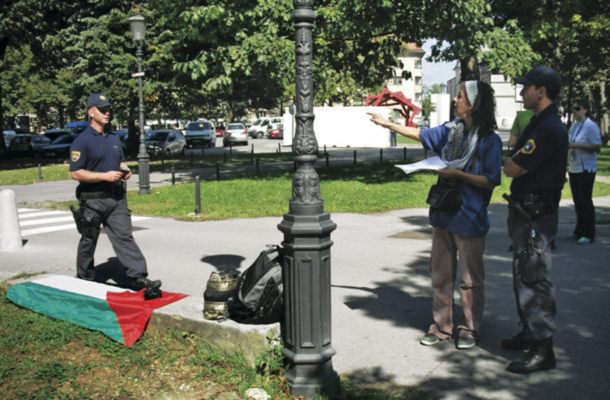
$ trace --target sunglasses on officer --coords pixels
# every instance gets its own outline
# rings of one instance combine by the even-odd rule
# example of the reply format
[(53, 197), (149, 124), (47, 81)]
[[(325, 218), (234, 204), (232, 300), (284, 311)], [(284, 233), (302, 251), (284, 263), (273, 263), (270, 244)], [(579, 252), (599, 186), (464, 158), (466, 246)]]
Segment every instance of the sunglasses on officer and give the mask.
[(578, 106), (574, 106), (573, 108), (572, 106), (572, 110), (577, 112), (582, 110), (582, 107)]

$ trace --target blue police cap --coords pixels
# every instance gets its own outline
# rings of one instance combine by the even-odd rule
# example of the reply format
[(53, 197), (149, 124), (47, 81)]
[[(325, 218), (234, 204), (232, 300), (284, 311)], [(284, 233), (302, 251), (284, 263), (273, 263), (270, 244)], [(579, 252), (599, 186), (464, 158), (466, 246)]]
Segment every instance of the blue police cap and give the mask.
[(561, 78), (558, 72), (553, 68), (546, 66), (536, 66), (525, 75), (514, 79), (517, 84), (528, 85), (534, 84), (539, 87), (543, 86), (558, 92), (561, 90)]
[(87, 101), (88, 107), (88, 108), (95, 107), (104, 107), (111, 106), (111, 104), (108, 100), (108, 97), (105, 95), (100, 93), (96, 93), (91, 95), (90, 95)]

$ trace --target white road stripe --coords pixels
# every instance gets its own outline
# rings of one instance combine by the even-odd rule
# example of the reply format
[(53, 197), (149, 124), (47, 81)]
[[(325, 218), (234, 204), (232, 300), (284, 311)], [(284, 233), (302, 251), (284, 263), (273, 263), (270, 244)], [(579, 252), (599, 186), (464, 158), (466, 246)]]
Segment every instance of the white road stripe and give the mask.
[(18, 211), (20, 213), (25, 213), (29, 212), (38, 211), (38, 209), (21, 208), (19, 208)]
[(72, 214), (70, 212), (62, 211), (42, 211), (44, 212), (28, 213), (24, 215), (19, 215), (19, 219), (32, 218), (46, 216), (68, 215)]
[(35, 225), (40, 225), (54, 223), (62, 222), (73, 221), (73, 217), (71, 216), (62, 216), (64, 217), (51, 218), (41, 219), (37, 219), (25, 221), (21, 221), (20, 224), (21, 227)]
[[(19, 209), (19, 219), (28, 219), (25, 221), (20, 221), (20, 227), (24, 227), (47, 224), (54, 224), (67, 222), (73, 220), (71, 213), (62, 211), (42, 211), (34, 209)], [(38, 234), (54, 232), (70, 229), (76, 229), (76, 226), (73, 222), (68, 224), (63, 224), (25, 229), (21, 231), (22, 238)], [(132, 216), (131, 219), (134, 222), (150, 219), (150, 217), (138, 216)], [(44, 217), (47, 216), (52, 216), (52, 218), (35, 219), (38, 217)]]

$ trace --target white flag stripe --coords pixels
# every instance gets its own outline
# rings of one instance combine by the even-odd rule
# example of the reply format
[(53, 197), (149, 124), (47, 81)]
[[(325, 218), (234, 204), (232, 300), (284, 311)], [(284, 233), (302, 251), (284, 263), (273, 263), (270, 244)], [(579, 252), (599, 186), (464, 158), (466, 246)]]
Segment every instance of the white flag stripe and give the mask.
[(20, 226), (22, 227), (26, 226), (39, 225), (54, 223), (61, 222), (73, 221), (73, 217), (71, 216), (63, 216), (63, 217), (40, 219), (39, 219), (24, 221), (20, 222)]
[(58, 275), (31, 281), (33, 283), (50, 287), (63, 291), (105, 300), (106, 300), (107, 292), (115, 292), (119, 293), (124, 292), (134, 292), (131, 290), (117, 287), (70, 277)]
[(28, 213), (24, 215), (19, 215), (19, 219), (31, 218), (47, 216), (60, 215), (68, 215), (72, 214), (70, 212), (62, 211), (44, 211), (46, 212)]

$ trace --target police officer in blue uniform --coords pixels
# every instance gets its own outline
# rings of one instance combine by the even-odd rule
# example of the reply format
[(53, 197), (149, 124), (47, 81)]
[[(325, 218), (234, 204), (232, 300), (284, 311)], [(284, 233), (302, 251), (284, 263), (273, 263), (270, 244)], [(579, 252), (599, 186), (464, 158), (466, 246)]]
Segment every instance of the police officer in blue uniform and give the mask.
[(76, 193), (80, 203), (81, 238), (78, 246), (77, 263), (77, 277), (87, 280), (94, 280), (94, 254), (102, 223), (120, 262), (126, 269), (127, 276), (131, 279), (131, 287), (136, 290), (148, 288), (155, 289), (161, 287), (161, 281), (147, 279), (147, 267), (145, 258), (135, 241), (132, 232), (131, 214), (125, 199), (124, 181), (132, 176), (126, 164), (121, 142), (118, 136), (112, 132), (105, 132), (104, 128), (110, 122), (111, 105), (106, 96), (98, 93), (90, 96), (87, 103), (91, 124), (72, 144), (71, 149), (70, 169), (72, 178), (80, 182)]
[(566, 126), (561, 122), (555, 102), (559, 95), (561, 87), (561, 78), (554, 69), (546, 66), (538, 66), (514, 81), (525, 86), (521, 93), (525, 109), (532, 109), (535, 114), (503, 166), (505, 175), (513, 178), (509, 203), (508, 228), (513, 244), (513, 279), (519, 317), (523, 330), (513, 337), (502, 341), (502, 346), (507, 349), (524, 351), (520, 358), (510, 363), (507, 370), (514, 373), (528, 373), (555, 368), (556, 362), (551, 339), (556, 328), (554, 320), (556, 312), (554, 288), (550, 280), (551, 256), (551, 243), (556, 235), (558, 227), (558, 207), (565, 181), (569, 141)]

